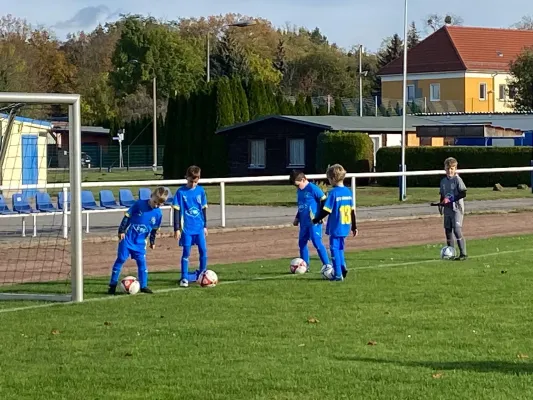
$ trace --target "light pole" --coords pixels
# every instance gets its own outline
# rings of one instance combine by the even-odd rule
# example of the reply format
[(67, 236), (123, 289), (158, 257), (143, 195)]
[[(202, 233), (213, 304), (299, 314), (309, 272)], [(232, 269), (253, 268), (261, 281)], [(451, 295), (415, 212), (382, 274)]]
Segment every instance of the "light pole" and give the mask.
[[(408, 25), (407, 14), (408, 0), (405, 0), (404, 7), (404, 33), (403, 66), (403, 92), (402, 115), (402, 124), (401, 147), (401, 169), (402, 173), (406, 172), (405, 156), (406, 142), (406, 113), (407, 91), (407, 68), (408, 32)], [(406, 201), (406, 176), (402, 174), (399, 195), (400, 201)]]
[[(153, 161), (152, 170), (157, 173), (157, 158), (158, 160), (157, 147), (157, 85), (155, 71), (153, 71), (152, 85), (153, 97)], [(140, 64), (140, 61), (136, 59), (133, 59), (128, 62), (134, 64)]]
[[(207, 63), (206, 68), (206, 79), (209, 84), (210, 80), (210, 33), (208, 32), (206, 36), (207, 43), (206, 48)], [(221, 27), (221, 29), (223, 29), (227, 27), (235, 27), (242, 28), (254, 25), (256, 24), (255, 21), (241, 21), (243, 22), (239, 22), (231, 24), (226, 24)]]
[(363, 76), (367, 77), (368, 71), (362, 71), (362, 63), (363, 49), (363, 45), (360, 45), (359, 48), (359, 116), (362, 117), (363, 115), (363, 82), (362, 78)]

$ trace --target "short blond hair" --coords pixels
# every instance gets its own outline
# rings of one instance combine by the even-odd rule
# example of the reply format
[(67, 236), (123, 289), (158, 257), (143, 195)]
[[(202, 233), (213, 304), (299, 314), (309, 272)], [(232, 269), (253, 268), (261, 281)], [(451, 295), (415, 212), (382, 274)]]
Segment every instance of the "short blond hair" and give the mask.
[(160, 204), (164, 204), (168, 199), (170, 192), (168, 188), (162, 186), (157, 188), (152, 192), (152, 197), (156, 202)]
[(457, 167), (458, 163), (456, 159), (452, 157), (448, 157), (444, 162), (444, 164), (445, 168), (454, 166)]
[(346, 175), (346, 171), (342, 165), (338, 164), (334, 164), (334, 165), (329, 166), (326, 172), (326, 177), (334, 183), (339, 183), (344, 181)]

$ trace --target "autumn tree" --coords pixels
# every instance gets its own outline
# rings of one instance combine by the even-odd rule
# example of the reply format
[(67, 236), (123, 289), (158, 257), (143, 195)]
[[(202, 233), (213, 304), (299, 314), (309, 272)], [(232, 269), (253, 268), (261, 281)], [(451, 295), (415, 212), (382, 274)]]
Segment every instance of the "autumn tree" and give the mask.
[(431, 33), (436, 31), (445, 25), (459, 25), (457, 26), (463, 25), (464, 21), (462, 17), (454, 14), (448, 14), (444, 15), (436, 13), (427, 16), (425, 21), (425, 25), (426, 29)]

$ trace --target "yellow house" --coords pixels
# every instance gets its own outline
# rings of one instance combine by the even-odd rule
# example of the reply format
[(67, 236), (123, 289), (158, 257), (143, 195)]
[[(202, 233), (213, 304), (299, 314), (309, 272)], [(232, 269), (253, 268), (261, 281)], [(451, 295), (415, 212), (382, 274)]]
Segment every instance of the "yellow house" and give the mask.
[(15, 193), (21, 193), (26, 197), (33, 197), (38, 190), (34, 189), (20, 189), (21, 185), (43, 185), (47, 183), (47, 145), (48, 137), (52, 124), (46, 121), (42, 121), (21, 117), (15, 117), (10, 127), (9, 121), (10, 117), (5, 114), (0, 114), (0, 182), (3, 197), (7, 199)]
[[(407, 88), (408, 103), (414, 102), (419, 112), (513, 112), (514, 89), (510, 83), (509, 65), (524, 48), (533, 46), (533, 31), (453, 26), (444, 26), (408, 51)], [(382, 102), (385, 106), (401, 104), (403, 97), (403, 56), (382, 68), (378, 73), (381, 79)]]

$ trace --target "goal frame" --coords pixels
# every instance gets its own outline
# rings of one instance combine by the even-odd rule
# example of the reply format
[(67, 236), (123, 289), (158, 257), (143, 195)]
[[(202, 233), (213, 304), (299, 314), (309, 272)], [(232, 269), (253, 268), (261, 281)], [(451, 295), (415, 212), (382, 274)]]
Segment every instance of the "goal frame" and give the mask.
[[(81, 119), (80, 94), (23, 93), (0, 92), (0, 103), (48, 104), (57, 104), (68, 105), (69, 111), (69, 185), (71, 194), (70, 215), (70, 225), (71, 235), (70, 240), (71, 262), (71, 293), (66, 295), (17, 293), (0, 293), (0, 300), (34, 300), (60, 302), (83, 302), (83, 249), (81, 193)], [(47, 189), (42, 185), (23, 185), (23, 189)]]

